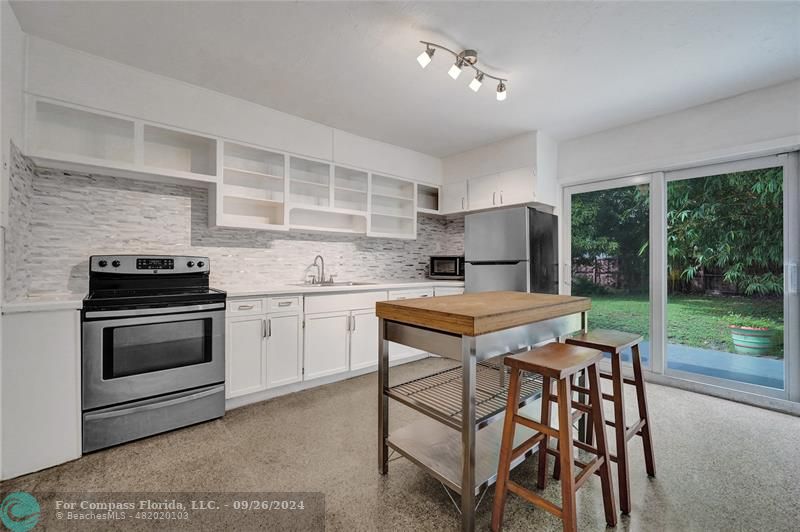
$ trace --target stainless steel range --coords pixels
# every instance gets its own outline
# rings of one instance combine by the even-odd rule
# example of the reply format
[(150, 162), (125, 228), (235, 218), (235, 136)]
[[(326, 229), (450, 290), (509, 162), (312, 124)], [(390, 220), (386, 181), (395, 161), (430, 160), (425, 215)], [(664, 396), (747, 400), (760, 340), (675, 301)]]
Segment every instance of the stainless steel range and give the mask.
[(225, 346), (225, 292), (209, 288), (209, 259), (205, 257), (119, 255), (90, 257), (89, 294), (83, 303), (82, 319), (83, 337), (82, 368), (83, 450), (87, 452), (222, 416), (224, 412)]

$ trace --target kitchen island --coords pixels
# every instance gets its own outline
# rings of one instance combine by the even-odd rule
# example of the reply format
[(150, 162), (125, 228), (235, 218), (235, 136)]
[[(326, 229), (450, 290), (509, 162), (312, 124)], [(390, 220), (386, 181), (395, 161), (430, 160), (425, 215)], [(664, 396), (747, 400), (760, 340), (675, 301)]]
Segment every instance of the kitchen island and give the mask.
[[(379, 408), (379, 473), (387, 474), (390, 448), (429, 472), (447, 488), (461, 494), (462, 531), (474, 530), (476, 500), (495, 481), (499, 452), (501, 423), (492, 423), (503, 418), (507, 396), (506, 372), (499, 356), (524, 350), (531, 346), (585, 329), (591, 302), (589, 298), (518, 292), (484, 292), (422, 299), (378, 302), (375, 308), (379, 321), (379, 355), (378, 378)], [(399, 343), (462, 362), (461, 366), (390, 387), (388, 351), (389, 342)], [(389, 433), (388, 403), (391, 398), (429, 417)], [(541, 395), (541, 378), (530, 374), (522, 384), (520, 402), (522, 409)], [(517, 444), (532, 436), (529, 430), (517, 430)], [(513, 465), (520, 463), (526, 456), (520, 456)]]

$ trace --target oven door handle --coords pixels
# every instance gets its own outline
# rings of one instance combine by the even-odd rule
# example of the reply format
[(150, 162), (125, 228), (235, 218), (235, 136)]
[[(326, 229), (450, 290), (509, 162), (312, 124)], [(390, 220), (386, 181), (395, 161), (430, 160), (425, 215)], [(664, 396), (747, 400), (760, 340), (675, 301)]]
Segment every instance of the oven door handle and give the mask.
[(219, 393), (224, 391), (224, 385), (219, 385), (209, 389), (165, 401), (156, 401), (147, 404), (131, 407), (115, 409), (115, 410), (84, 414), (84, 419), (89, 420), (104, 419), (118, 417), (132, 414), (144, 411), (153, 410), (184, 403)]
[(217, 309), (221, 309), (225, 307), (225, 303), (216, 303), (186, 306), (176, 307), (150, 308), (109, 311), (88, 311), (84, 314), (86, 318), (120, 318), (133, 316), (152, 315), (193, 312)]

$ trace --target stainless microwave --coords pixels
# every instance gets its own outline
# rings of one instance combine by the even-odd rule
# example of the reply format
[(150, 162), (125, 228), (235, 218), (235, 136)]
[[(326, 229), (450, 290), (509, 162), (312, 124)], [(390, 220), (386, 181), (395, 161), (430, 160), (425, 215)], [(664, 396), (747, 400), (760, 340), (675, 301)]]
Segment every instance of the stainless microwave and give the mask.
[(429, 273), (428, 277), (434, 279), (464, 280), (464, 256), (430, 256)]

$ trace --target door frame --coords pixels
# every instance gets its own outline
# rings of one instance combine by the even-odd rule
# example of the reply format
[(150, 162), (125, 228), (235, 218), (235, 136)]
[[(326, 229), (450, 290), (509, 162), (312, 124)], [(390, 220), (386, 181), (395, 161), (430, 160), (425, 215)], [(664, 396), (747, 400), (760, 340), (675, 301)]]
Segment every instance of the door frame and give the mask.
[[(800, 414), (800, 327), (791, 325), (800, 322), (800, 296), (798, 292), (798, 263), (800, 259), (800, 240), (797, 229), (800, 225), (800, 159), (798, 151), (721, 163), (695, 166), (667, 172), (653, 172), (612, 179), (604, 179), (581, 184), (565, 185), (562, 189), (562, 203), (561, 258), (562, 272), (559, 293), (567, 295), (571, 294), (571, 198), (573, 194), (648, 184), (650, 192), (650, 244), (649, 249), (650, 273), (650, 368), (644, 368), (649, 380), (690, 390), (769, 408)], [(780, 390), (672, 370), (666, 370), (667, 333), (667, 183), (676, 180), (778, 166), (783, 167), (784, 211), (784, 389)]]

